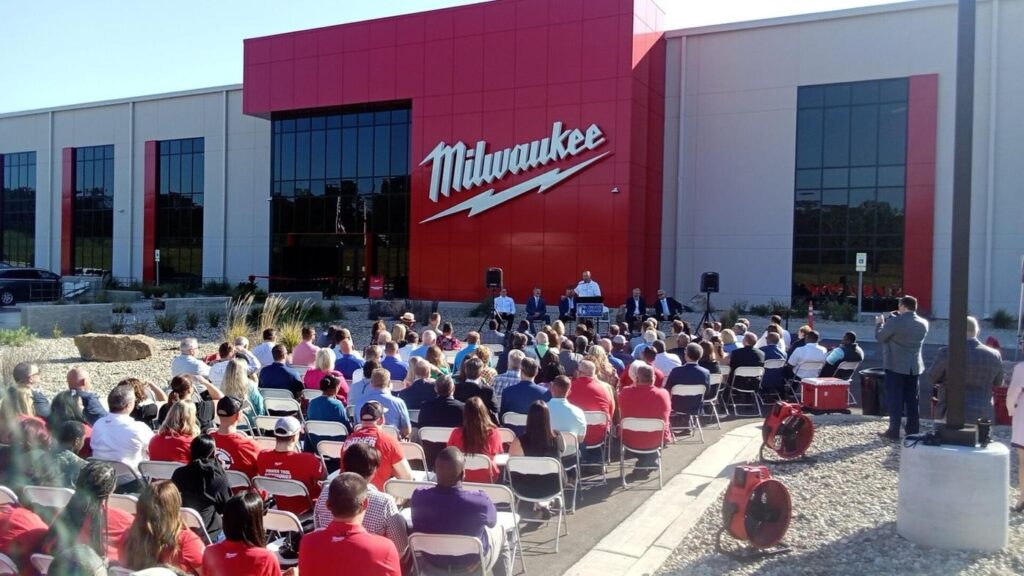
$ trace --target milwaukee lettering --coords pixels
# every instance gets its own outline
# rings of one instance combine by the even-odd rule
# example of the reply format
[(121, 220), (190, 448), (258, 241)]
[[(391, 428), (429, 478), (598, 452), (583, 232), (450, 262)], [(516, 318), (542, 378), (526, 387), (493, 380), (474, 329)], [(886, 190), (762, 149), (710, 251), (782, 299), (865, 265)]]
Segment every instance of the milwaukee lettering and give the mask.
[(518, 174), (598, 148), (606, 142), (605, 136), (597, 124), (591, 124), (584, 132), (579, 129), (563, 130), (563, 122), (554, 122), (550, 137), (488, 153), (486, 140), (477, 141), (475, 148), (470, 148), (462, 141), (450, 146), (441, 141), (421, 163), (420, 167), (432, 162), (432, 171), (429, 197), (434, 202), (438, 202), (441, 196), (449, 197), (452, 190), (459, 191), (469, 190), (502, 179), (510, 174)]

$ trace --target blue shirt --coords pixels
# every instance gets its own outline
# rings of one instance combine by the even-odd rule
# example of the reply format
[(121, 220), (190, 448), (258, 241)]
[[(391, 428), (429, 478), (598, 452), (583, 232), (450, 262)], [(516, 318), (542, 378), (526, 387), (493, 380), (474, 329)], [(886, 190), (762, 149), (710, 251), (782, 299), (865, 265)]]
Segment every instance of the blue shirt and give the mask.
[(615, 369), (620, 375), (625, 369), (625, 365), (622, 360), (614, 356), (608, 356), (608, 361)]
[(396, 381), (404, 380), (408, 373), (408, 365), (396, 356), (386, 356), (383, 359), (381, 363), (382, 368), (387, 369), (391, 376), (391, 380)]
[(454, 361), (454, 366), (453, 370), (457, 372), (460, 368), (461, 362), (469, 355), (473, 353), (477, 349), (478, 345), (476, 344), (468, 344), (456, 354)]
[(364, 360), (352, 354), (341, 354), (336, 361), (334, 369), (342, 373), (346, 379), (346, 380), (351, 381), (356, 370), (362, 369), (364, 365)]
[[(344, 403), (334, 397), (321, 396), (310, 400), (307, 411), (307, 420), (327, 421), (342, 423), (350, 432), (353, 428), (349, 420)], [(307, 452), (312, 452), (319, 442), (324, 440), (341, 441), (344, 437), (321, 436), (310, 434), (309, 440), (306, 444)]]
[(429, 347), (424, 345), (420, 345), (413, 349), (409, 354), (410, 358), (414, 356), (424, 358), (426, 357), (426, 353)]
[[(551, 397), (550, 391), (543, 387), (529, 380), (523, 380), (518, 383), (505, 389), (502, 394), (500, 413), (502, 418), (506, 412), (512, 412), (524, 414), (528, 414), (530, 407), (536, 400), (549, 401)], [(526, 428), (516, 426), (511, 428), (518, 435), (524, 432)]]
[(393, 426), (400, 431), (407, 429), (411, 427), (410, 420), (406, 404), (402, 399), (392, 395), (389, 391), (382, 390), (370, 387), (367, 391), (360, 399), (355, 409), (355, 414), (360, 415), (362, 407), (364, 404), (372, 400), (378, 402), (388, 410), (384, 415), (384, 424)]
[(282, 363), (274, 362), (261, 369), (259, 376), (259, 386), (263, 388), (282, 389), (291, 391), (293, 395), (297, 398), (301, 395), (304, 385), (296, 372)]

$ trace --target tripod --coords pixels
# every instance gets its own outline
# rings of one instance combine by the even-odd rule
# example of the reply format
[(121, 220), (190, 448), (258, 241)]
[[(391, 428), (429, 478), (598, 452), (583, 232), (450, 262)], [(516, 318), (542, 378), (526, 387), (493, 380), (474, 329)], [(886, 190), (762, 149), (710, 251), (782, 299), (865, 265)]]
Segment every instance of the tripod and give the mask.
[(712, 312), (713, 308), (711, 304), (710, 296), (711, 292), (705, 292), (706, 298), (706, 302), (705, 311), (703, 315), (697, 325), (698, 329), (706, 323), (704, 322), (712, 322), (717, 321)]
[(489, 320), (494, 319), (499, 322), (499, 327), (500, 329), (501, 320), (497, 313), (494, 303), (494, 299), (499, 292), (499, 289), (492, 287), (490, 288), (491, 306), (491, 310), (483, 319), (478, 329), (477, 333), (482, 333)]

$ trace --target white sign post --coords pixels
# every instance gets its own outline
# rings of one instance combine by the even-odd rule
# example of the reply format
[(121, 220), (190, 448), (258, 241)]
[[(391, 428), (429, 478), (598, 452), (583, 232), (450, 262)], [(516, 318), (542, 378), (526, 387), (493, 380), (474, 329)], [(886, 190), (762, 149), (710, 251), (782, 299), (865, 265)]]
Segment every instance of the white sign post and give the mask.
[(154, 260), (156, 264), (156, 271), (155, 282), (158, 287), (160, 283), (159, 275), (159, 271), (160, 267), (159, 264), (161, 260), (160, 250), (155, 248), (154, 255)]
[(866, 270), (867, 266), (867, 253), (856, 253), (856, 270), (858, 274), (858, 288), (857, 295), (858, 317), (862, 312), (863, 280), (863, 274)]

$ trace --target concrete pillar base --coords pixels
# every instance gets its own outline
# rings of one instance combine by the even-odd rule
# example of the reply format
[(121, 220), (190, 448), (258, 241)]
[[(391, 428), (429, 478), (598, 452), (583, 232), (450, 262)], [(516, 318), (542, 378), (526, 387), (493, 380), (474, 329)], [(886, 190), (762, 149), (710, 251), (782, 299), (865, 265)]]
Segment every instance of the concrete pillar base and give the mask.
[(897, 530), (900, 535), (917, 544), (944, 549), (992, 551), (1004, 548), (1008, 542), (1010, 457), (1006, 445), (993, 442), (985, 449), (960, 446), (926, 446), (920, 443), (913, 447), (901, 448), (898, 500)]

